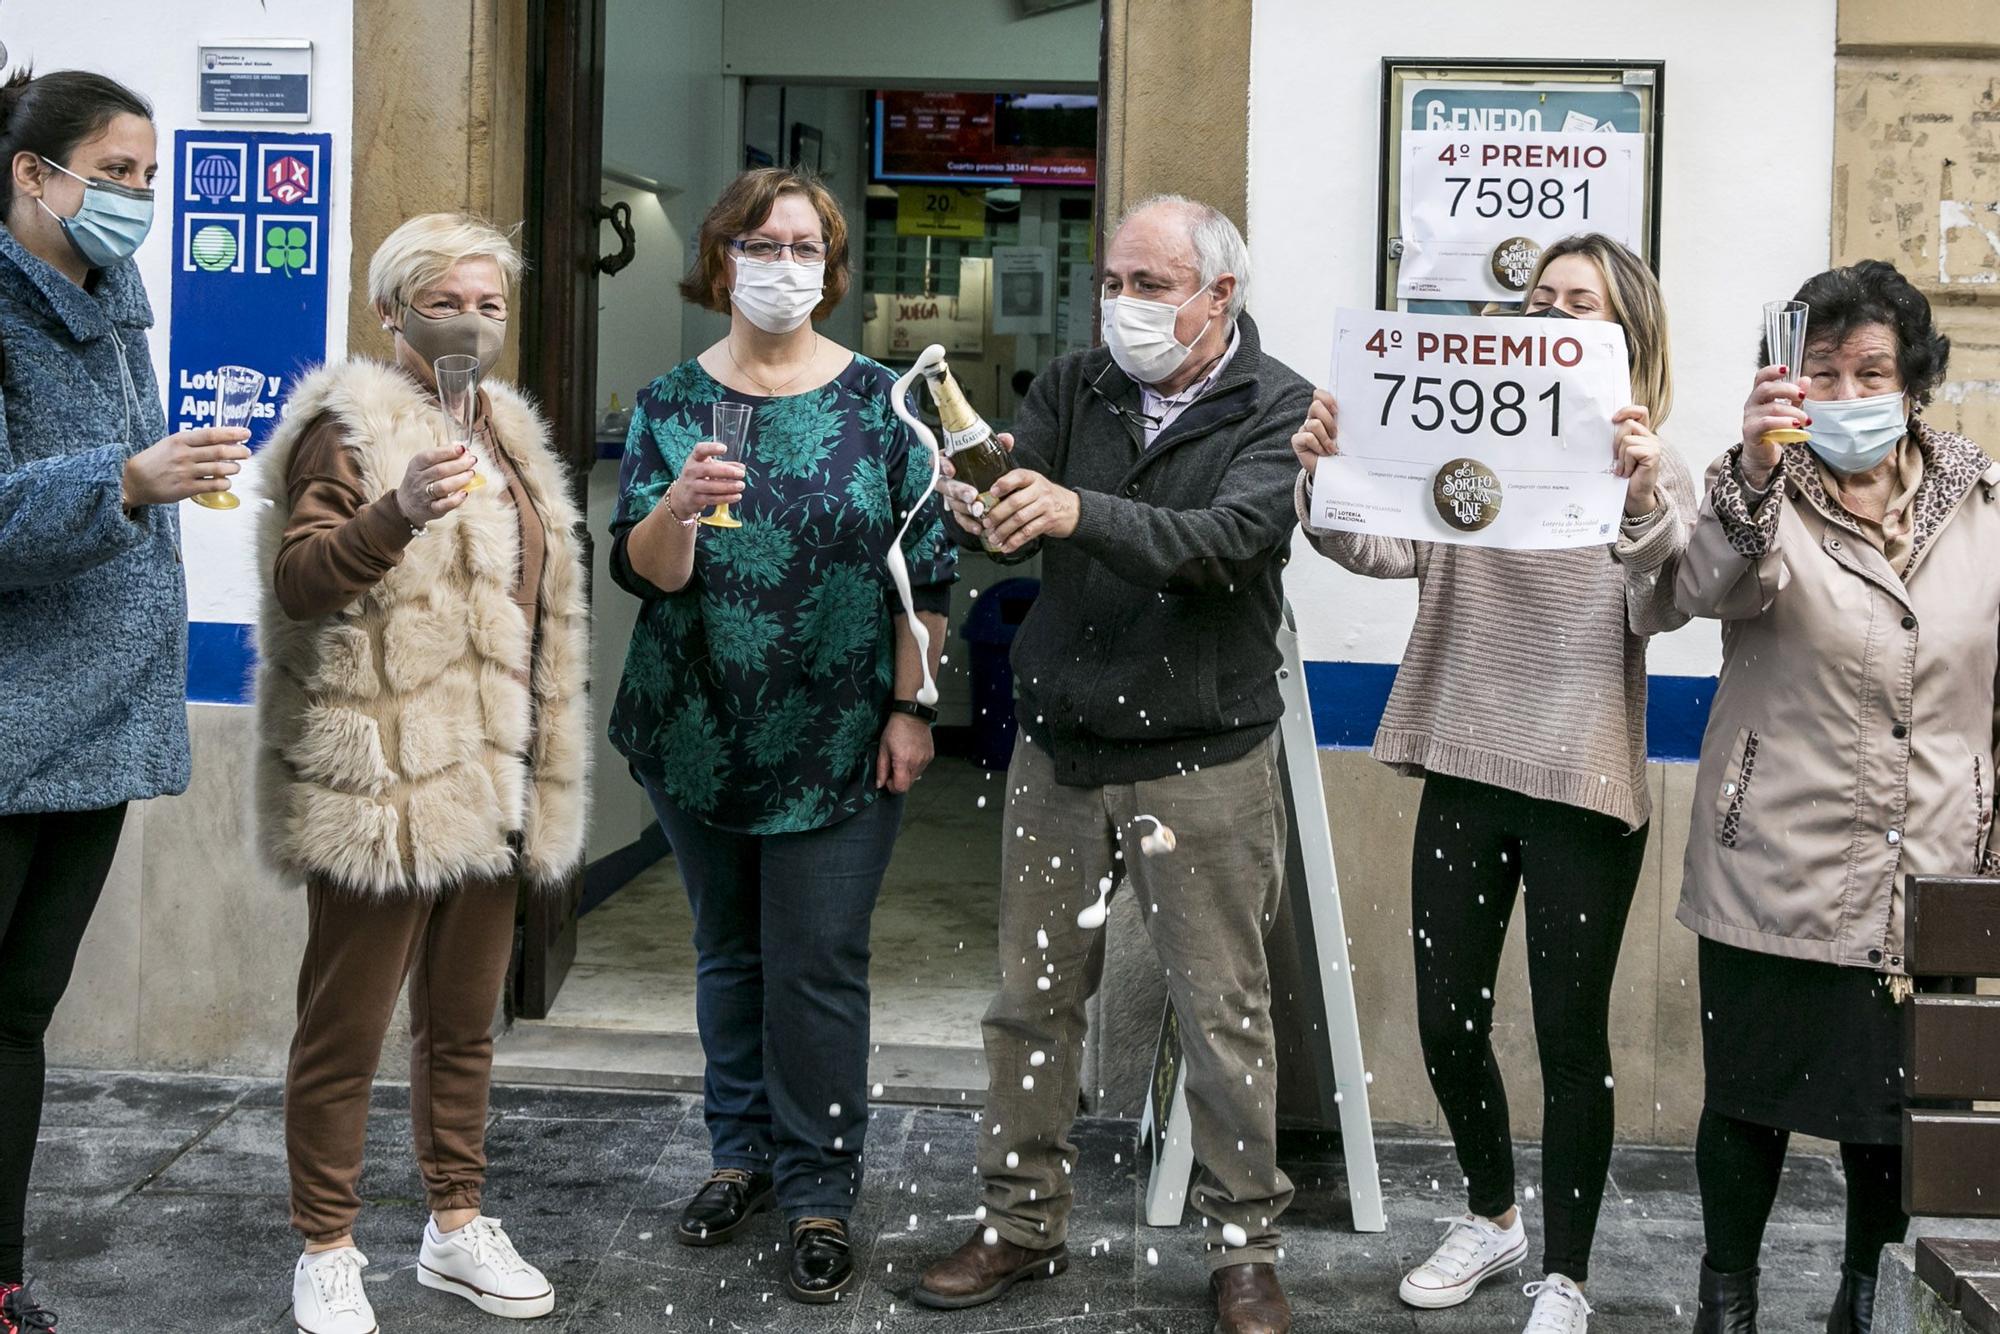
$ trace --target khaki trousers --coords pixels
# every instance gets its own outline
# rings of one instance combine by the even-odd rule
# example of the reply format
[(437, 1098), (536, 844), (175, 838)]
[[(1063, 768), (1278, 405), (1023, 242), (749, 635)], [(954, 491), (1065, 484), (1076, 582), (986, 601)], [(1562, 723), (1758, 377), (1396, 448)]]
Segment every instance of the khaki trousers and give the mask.
[[(999, 924), (1000, 987), (982, 1023), (990, 1084), (977, 1150), (987, 1224), (1012, 1243), (1039, 1250), (1064, 1242), (1072, 1199), (1069, 1174), (1078, 1153), (1067, 1137), (1078, 1103), (1086, 1001), (1101, 980), (1105, 932), (1078, 927), (1077, 913), (1094, 902), (1101, 878), (1132, 888), (1163, 968), (1181, 1033), (1198, 1174), (1190, 1199), (1214, 1223), (1242, 1228), (1246, 1245), (1227, 1246), (1217, 1230), (1208, 1235), (1211, 1266), (1275, 1261), (1279, 1238), (1276, 1221), (1293, 1197), (1292, 1185), (1275, 1163), (1276, 1068), (1264, 939), (1281, 901), (1286, 831), (1275, 735), (1239, 760), (1157, 780), (1095, 788), (1061, 787), (1049, 756), (1026, 740), (1017, 742), (1008, 775)], [(1176, 851), (1147, 856), (1139, 842), (1153, 827), (1139, 815), (1155, 815), (1175, 832)]]
[(410, 1108), (414, 1147), (432, 1212), (480, 1207), (486, 1164), (484, 1146), (491, 1064), (493, 1015), (512, 953), (517, 893), (513, 878), (467, 884), (434, 899), (418, 895), (376, 898), (317, 884), (308, 885), (309, 935), (299, 980), (298, 1021), (286, 1077), (284, 1109), (293, 1226), (310, 1242), (332, 1241), (351, 1230), (363, 1203), (359, 1194), (371, 1088), (397, 998), (407, 977), (411, 1033)]

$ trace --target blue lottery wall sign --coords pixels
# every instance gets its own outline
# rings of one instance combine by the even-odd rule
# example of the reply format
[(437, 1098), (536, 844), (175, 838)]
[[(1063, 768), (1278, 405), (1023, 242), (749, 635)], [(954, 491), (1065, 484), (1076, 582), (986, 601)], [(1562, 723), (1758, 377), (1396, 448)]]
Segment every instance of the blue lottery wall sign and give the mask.
[[(251, 426), (253, 450), (267, 438), (295, 379), (327, 358), (332, 139), (328, 134), (236, 133), (202, 129), (175, 133), (172, 291), (167, 409), (173, 431), (211, 425), (215, 408), (215, 370), (239, 364), (263, 372), (268, 382)], [(248, 625), (197, 622), (190, 625), (189, 697), (206, 702), (246, 702), (251, 636)]]

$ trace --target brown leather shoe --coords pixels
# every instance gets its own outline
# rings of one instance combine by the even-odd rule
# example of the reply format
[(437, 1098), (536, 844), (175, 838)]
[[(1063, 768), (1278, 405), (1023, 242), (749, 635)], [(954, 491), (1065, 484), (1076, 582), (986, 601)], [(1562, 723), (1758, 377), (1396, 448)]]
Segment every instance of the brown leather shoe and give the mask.
[(1216, 1334), (1286, 1334), (1291, 1328), (1291, 1309), (1279, 1283), (1273, 1265), (1265, 1263), (1247, 1263), (1222, 1267), (1212, 1272), (1211, 1283), (1217, 1306)]
[(985, 1226), (977, 1226), (963, 1245), (925, 1270), (910, 1294), (916, 1303), (934, 1309), (963, 1309), (991, 1302), (1004, 1295), (1015, 1283), (1061, 1274), (1067, 1267), (1067, 1248), (1061, 1244), (1046, 1250), (1029, 1249), (1000, 1238), (988, 1243)]

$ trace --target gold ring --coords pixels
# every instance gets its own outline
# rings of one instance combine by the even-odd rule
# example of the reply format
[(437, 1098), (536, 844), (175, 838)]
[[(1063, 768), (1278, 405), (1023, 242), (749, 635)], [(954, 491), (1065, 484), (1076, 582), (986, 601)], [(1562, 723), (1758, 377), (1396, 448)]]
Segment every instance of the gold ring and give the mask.
[(426, 494), (428, 499), (435, 499), (435, 482), (427, 483)]

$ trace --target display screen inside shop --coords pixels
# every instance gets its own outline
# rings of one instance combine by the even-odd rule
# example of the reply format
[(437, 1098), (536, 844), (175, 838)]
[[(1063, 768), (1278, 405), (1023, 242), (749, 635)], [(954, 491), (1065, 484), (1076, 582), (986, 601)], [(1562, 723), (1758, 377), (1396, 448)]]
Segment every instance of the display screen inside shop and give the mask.
[(904, 91), (879, 91), (873, 99), (873, 177), (878, 182), (943, 182), (1003, 186), (1050, 185), (1087, 187), (1095, 185), (1098, 102), (1094, 94), (1030, 93), (1011, 94)]

